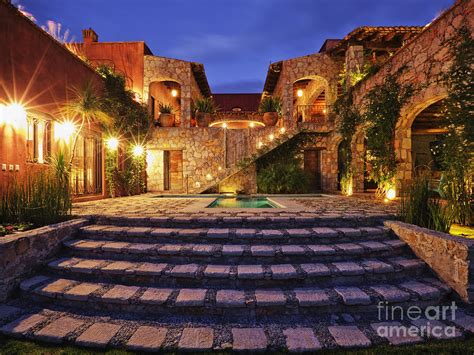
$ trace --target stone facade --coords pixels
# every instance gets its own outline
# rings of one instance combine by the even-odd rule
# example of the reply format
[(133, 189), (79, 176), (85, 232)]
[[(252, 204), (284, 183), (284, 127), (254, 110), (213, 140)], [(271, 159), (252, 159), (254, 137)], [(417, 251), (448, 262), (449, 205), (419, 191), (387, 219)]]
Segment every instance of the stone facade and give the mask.
[[(406, 67), (398, 79), (401, 84), (414, 84), (418, 89), (408, 103), (403, 108), (396, 129), (394, 146), (399, 164), (397, 179), (399, 183), (412, 179), (412, 172), (411, 126), (415, 118), (423, 109), (447, 96), (447, 91), (440, 81), (442, 74), (448, 71), (452, 61), (446, 41), (450, 39), (461, 26), (466, 26), (472, 33), (474, 26), (474, 1), (468, 0), (466, 1), (457, 1), (455, 5), (431, 23), (417, 36), (391, 56), (376, 74), (368, 78), (355, 87), (354, 94), (354, 102), (356, 106), (364, 108), (364, 95), (375, 86), (381, 84), (386, 76), (397, 72), (400, 68)], [(363, 151), (362, 132), (355, 135), (353, 146), (356, 152), (357, 158), (353, 160), (356, 180), (354, 184), (356, 191), (362, 191), (363, 185), (363, 160), (360, 155)]]
[(191, 101), (201, 96), (201, 93), (193, 74), (191, 64), (190, 62), (169, 58), (147, 55), (146, 54), (144, 65), (144, 98), (148, 103), (150, 84), (154, 82), (167, 81), (172, 81), (176, 82), (180, 85), (181, 105), (180, 111), (181, 117), (181, 127), (190, 127), (191, 115)]
[(447, 284), (455, 290), (463, 300), (470, 303), (474, 301), (474, 293), (473, 280), (474, 274), (471, 262), (474, 255), (474, 241), (464, 238), (458, 237), (443, 233), (396, 221), (385, 221), (385, 226), (391, 228), (396, 235), (402, 240), (406, 242), (418, 257), (425, 261), (436, 274), (440, 278)]
[(257, 176), (256, 165), (252, 164), (247, 168), (228, 178), (222, 181), (219, 185), (219, 192), (242, 192), (245, 194), (257, 194)]
[(84, 219), (78, 219), (36, 229), (29, 231), (11, 235), (0, 238), (0, 302), (5, 301), (15, 289), (22, 280), (33, 272), (43, 263), (49, 258), (56, 254), (62, 246), (62, 242), (74, 236), (74, 234), (79, 228), (88, 224), (88, 220)]

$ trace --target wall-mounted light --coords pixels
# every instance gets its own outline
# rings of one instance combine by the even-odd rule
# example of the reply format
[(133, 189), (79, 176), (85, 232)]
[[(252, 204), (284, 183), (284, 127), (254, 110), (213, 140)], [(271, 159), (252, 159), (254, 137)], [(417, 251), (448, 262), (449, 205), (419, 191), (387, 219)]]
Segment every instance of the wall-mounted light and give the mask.
[(394, 187), (389, 188), (386, 192), (386, 198), (389, 200), (394, 200), (396, 197), (396, 191)]
[(303, 95), (303, 90), (302, 89), (298, 89), (297, 91), (297, 95), (298, 97), (302, 97)]
[(227, 127), (227, 123), (224, 122), (222, 125), (222, 126), (225, 130)]
[(178, 93), (179, 92), (175, 89), (172, 89), (171, 92), (172, 97), (177, 97)]
[(211, 181), (213, 179), (212, 175), (208, 173), (206, 176), (206, 180), (208, 181)]
[(260, 141), (260, 143), (259, 141), (257, 145), (259, 149), (260, 148), (263, 146), (263, 142)]
[(286, 130), (285, 127), (281, 127), (280, 129), (280, 133), (283, 134), (284, 134)]
[(26, 111), (22, 105), (17, 103), (13, 103), (8, 106), (6, 111), (7, 119), (11, 120), (15, 122), (25, 122), (26, 120), (26, 115), (27, 117)]
[(269, 140), (272, 141), (273, 141), (274, 137), (274, 135), (272, 134), (269, 135)]
[(106, 141), (106, 145), (108, 149), (112, 151), (116, 151), (118, 148), (119, 144), (119, 140), (117, 138), (113, 137), (109, 137)]
[(143, 156), (145, 150), (143, 146), (138, 144), (134, 146), (133, 145), (132, 151), (133, 155), (135, 158), (139, 158), (139, 157)]
[(249, 127), (250, 125), (250, 129), (251, 128), (255, 127), (255, 123), (254, 122), (250, 122)]
[(55, 122), (54, 125), (54, 135), (56, 140), (62, 140), (66, 142), (68, 142), (74, 133), (76, 129), (76, 125), (71, 121), (65, 120), (67, 121), (59, 122)]
[(222, 171), (222, 167), (220, 166), (218, 166), (218, 171)]

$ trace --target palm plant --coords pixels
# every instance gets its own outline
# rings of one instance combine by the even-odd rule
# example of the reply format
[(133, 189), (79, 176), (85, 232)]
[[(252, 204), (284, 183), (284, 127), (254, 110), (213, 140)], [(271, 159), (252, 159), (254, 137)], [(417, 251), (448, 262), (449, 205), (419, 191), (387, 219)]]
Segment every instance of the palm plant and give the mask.
[(74, 98), (65, 105), (62, 110), (64, 117), (70, 117), (75, 118), (79, 117), (80, 121), (79, 129), (77, 129), (74, 135), (72, 147), (69, 164), (71, 166), (74, 158), (77, 141), (80, 134), (86, 122), (89, 126), (92, 121), (108, 126), (112, 121), (111, 117), (103, 111), (103, 106), (101, 98), (97, 95), (97, 91), (93, 83), (89, 81), (85, 84), (83, 88), (72, 88)]
[(277, 97), (269, 96), (265, 96), (262, 100), (259, 107), (259, 111), (262, 113), (273, 112), (277, 112), (279, 115), (281, 112), (281, 108), (282, 104), (280, 99)]
[(203, 113), (207, 113), (212, 114), (216, 112), (218, 108), (210, 97), (207, 97), (199, 99), (194, 103), (193, 111)]
[(167, 114), (171, 114), (173, 111), (173, 106), (169, 104), (159, 103), (159, 112), (162, 113)]

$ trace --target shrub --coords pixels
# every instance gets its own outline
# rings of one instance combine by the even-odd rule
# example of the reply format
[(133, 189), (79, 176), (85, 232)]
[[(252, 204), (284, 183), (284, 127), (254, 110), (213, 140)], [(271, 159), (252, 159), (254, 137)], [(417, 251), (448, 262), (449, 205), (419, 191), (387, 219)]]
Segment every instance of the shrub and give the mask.
[(411, 184), (402, 189), (400, 206), (399, 211), (399, 218), (404, 222), (417, 225), (421, 227), (427, 228), (442, 232), (448, 232), (450, 228), (452, 220), (452, 215), (446, 207), (442, 205), (440, 200), (430, 188), (430, 173), (424, 173), (414, 179)]
[(277, 194), (284, 193), (304, 193), (308, 191), (309, 181), (308, 177), (300, 166), (291, 162), (287, 163), (283, 162), (279, 162), (274, 164), (270, 164), (261, 169), (258, 173), (258, 178), (257, 176), (259, 192)]

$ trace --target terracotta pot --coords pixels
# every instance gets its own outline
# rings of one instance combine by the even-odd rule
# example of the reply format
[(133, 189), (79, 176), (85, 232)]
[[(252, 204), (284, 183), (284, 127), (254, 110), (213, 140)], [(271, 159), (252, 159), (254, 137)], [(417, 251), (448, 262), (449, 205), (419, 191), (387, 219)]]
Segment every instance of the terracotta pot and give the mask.
[(205, 113), (197, 112), (196, 115), (196, 119), (197, 127), (208, 127), (211, 122), (211, 114), (209, 113)]
[(170, 113), (161, 113), (159, 117), (160, 119), (160, 126), (165, 127), (173, 127), (175, 120), (175, 115)]
[(263, 115), (263, 122), (265, 125), (266, 126), (275, 126), (278, 121), (278, 119), (279, 117), (277, 112), (265, 112)]

